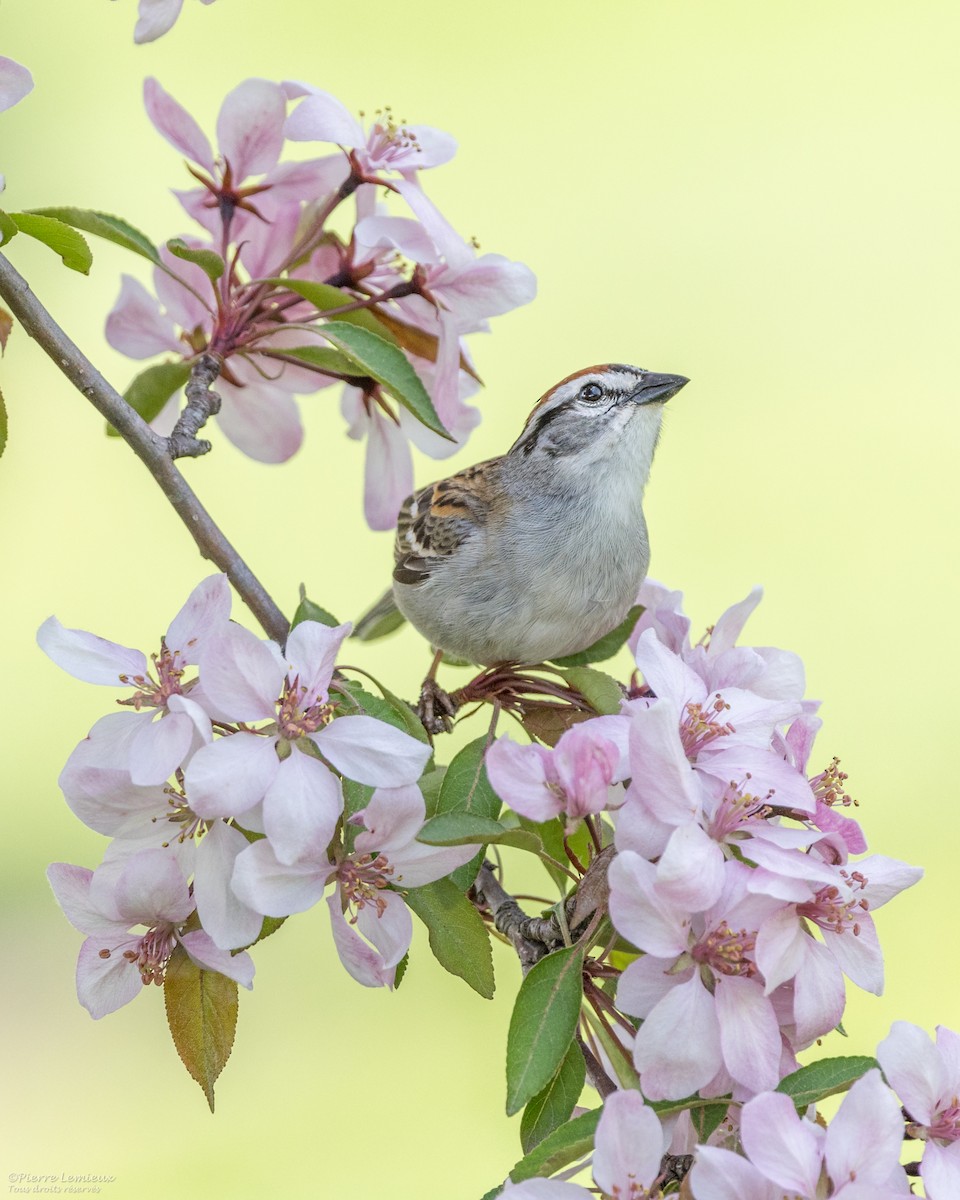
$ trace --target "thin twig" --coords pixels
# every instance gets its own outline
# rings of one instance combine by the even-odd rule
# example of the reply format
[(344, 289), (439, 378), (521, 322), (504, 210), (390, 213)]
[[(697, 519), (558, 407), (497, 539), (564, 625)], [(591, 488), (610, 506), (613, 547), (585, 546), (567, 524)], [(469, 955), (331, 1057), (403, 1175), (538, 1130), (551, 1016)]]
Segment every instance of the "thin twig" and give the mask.
[(210, 452), (211, 444), (207, 439), (198, 439), (196, 435), (209, 418), (220, 411), (221, 397), (211, 389), (221, 370), (222, 362), (217, 356), (207, 353), (202, 355), (192, 367), (190, 378), (185, 389), (187, 403), (167, 440), (168, 452), (171, 459), (182, 457), (197, 457)]
[(193, 537), (202, 556), (212, 562), (223, 571), (269, 637), (281, 643), (285, 641), (289, 628), (288, 622), (262, 585), (207, 512), (169, 456), (166, 439), (154, 433), (138, 414), (109, 384), (59, 326), (35, 296), (27, 283), (4, 256), (0, 253), (0, 294), (23, 327), (72, 383), (119, 433), (145, 465)]

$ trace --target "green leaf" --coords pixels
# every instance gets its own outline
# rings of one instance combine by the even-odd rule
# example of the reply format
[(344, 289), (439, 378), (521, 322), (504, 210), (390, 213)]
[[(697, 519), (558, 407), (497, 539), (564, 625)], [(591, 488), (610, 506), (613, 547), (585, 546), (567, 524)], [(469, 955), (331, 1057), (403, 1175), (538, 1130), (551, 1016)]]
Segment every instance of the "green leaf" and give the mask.
[(487, 928), (475, 907), (448, 877), (417, 888), (409, 889), (405, 894), (406, 903), (428, 928), (430, 947), (438, 962), (449, 972), (463, 979), (482, 997), (492, 999), (495, 987), (492, 954)]
[[(484, 762), (487, 739), (484, 735), (465, 746), (453, 759), (447, 769), (438, 800), (436, 814), (459, 812), (496, 819), (502, 806), (499, 798), (490, 785)], [(451, 877), (463, 890), (469, 888), (475, 879), (483, 859), (482, 848), (476, 857), (455, 872)]]
[(426, 809), (426, 817), (428, 818), (436, 814), (439, 797), (446, 771), (446, 766), (437, 766), (423, 774), (418, 783), (424, 798)]
[[(125, 399), (145, 421), (151, 421), (158, 415), (175, 391), (186, 383), (190, 375), (190, 365), (182, 361), (170, 361), (157, 364), (147, 368), (134, 378), (123, 394)], [(108, 425), (106, 433), (110, 436), (119, 436), (114, 428)]]
[(443, 846), (493, 843), (507, 845), (534, 853), (542, 851), (542, 843), (535, 833), (518, 827), (506, 827), (499, 821), (469, 813), (452, 812), (438, 815), (426, 821), (416, 840), (429, 845)]
[(106, 213), (73, 207), (45, 207), (29, 211), (39, 215), (54, 218), (74, 228), (93, 234), (142, 256), (154, 263), (160, 263), (159, 251), (147, 236), (124, 220)]
[(19, 231), (17, 224), (5, 211), (0, 210), (0, 247), (9, 242)]
[(355, 622), (354, 629), (351, 636), (361, 641), (372, 641), (388, 635), (406, 623), (406, 619), (396, 606), (391, 589), (385, 593), (382, 597)]
[[(519, 827), (534, 833), (538, 836), (547, 855), (558, 862), (566, 864), (568, 860), (564, 842), (564, 823), (558, 817), (539, 823), (524, 817), (519, 817)], [(577, 830), (567, 840), (571, 848), (581, 862), (586, 863), (592, 842), (587, 827), (581, 822)], [(571, 884), (569, 877), (545, 860), (544, 867), (563, 896)]]
[[(386, 311), (377, 310), (377, 319), (390, 333), (398, 344), (415, 355), (428, 361), (435, 363), (437, 358), (439, 343), (437, 335), (431, 334), (397, 319), (393, 314)], [(460, 353), (460, 368), (480, 384), (483, 382), (465, 355)]]
[(51, 216), (41, 215), (33, 212), (8, 214), (20, 232), (41, 242), (58, 254), (66, 267), (87, 275), (92, 264), (92, 254), (85, 239), (68, 224)]
[(220, 278), (225, 270), (225, 264), (220, 255), (209, 249), (191, 248), (182, 238), (173, 238), (166, 242), (167, 249), (176, 257), (199, 266), (213, 283)]
[(809, 1104), (816, 1103), (828, 1096), (847, 1090), (867, 1071), (879, 1065), (875, 1058), (868, 1056), (847, 1056), (824, 1059), (807, 1065), (782, 1079), (775, 1090), (790, 1096), (801, 1113)]
[(296, 357), (307, 364), (328, 373), (339, 375), (356, 375), (356, 368), (354, 362), (338, 350), (330, 347), (316, 346), (303, 346), (284, 350), (285, 355)]
[(729, 1106), (726, 1102), (707, 1105), (701, 1108), (693, 1108), (689, 1110), (691, 1119), (699, 1144), (706, 1144), (710, 1136), (719, 1126), (726, 1115)]
[(528, 1153), (553, 1131), (569, 1120), (585, 1084), (585, 1064), (578, 1045), (574, 1042), (570, 1046), (555, 1076), (525, 1107), (521, 1121), (520, 1138), (524, 1152)]
[(564, 678), (570, 686), (580, 692), (599, 714), (613, 715), (619, 713), (624, 696), (621, 686), (612, 676), (590, 667), (568, 667), (562, 673)]
[(368, 714), (395, 726), (424, 743), (430, 741), (422, 724), (411, 706), (377, 683), (385, 695), (378, 697), (367, 691), (356, 681), (343, 681), (342, 686), (359, 709)]
[(214, 1085), (231, 1053), (235, 1035), (238, 1009), (238, 984), (220, 973), (202, 969), (178, 944), (168, 963), (164, 983), (164, 996), (168, 1023), (177, 1052), (189, 1072), (205, 1092), (211, 1113), (214, 1109)]
[(635, 604), (620, 624), (589, 647), (575, 654), (552, 660), (559, 667), (577, 667), (608, 659), (614, 655), (626, 642), (641, 615), (645, 611), (643, 606)]
[(342, 350), (360, 369), (360, 373), (368, 375), (382, 385), (389, 394), (402, 404), (424, 425), (445, 438), (454, 440), (440, 420), (430, 397), (416, 372), (399, 348), (384, 337), (338, 319), (324, 324), (321, 328), (322, 334)]
[(542, 1140), (535, 1149), (518, 1162), (510, 1172), (510, 1179), (514, 1182), (541, 1176), (549, 1176), (584, 1157), (593, 1150), (596, 1127), (603, 1109), (598, 1108), (568, 1121)]
[[(266, 281), (302, 296), (322, 312), (333, 310), (357, 302), (357, 296), (328, 284), (295, 278), (277, 277)], [(378, 318), (369, 308), (365, 308), (336, 314), (336, 321), (345, 323), (364, 329), (393, 344), (399, 345), (398, 339)], [(350, 370), (353, 372), (352, 360)], [(325, 325), (322, 332), (326, 332)]]
[(583, 947), (576, 945), (549, 954), (536, 963), (523, 980), (512, 1013), (507, 1042), (507, 1116), (513, 1115), (546, 1086), (558, 1069), (572, 1042), (576, 1031), (582, 999)]
[(358, 833), (362, 832), (362, 828), (351, 823), (348, 818), (367, 807), (373, 795), (374, 787), (369, 785), (364, 785), (344, 777), (342, 781), (342, 792), (344, 799), (344, 808), (342, 826), (345, 849), (348, 854), (353, 851), (356, 837)]
[(304, 586), (300, 587), (300, 600), (292, 621), (291, 628), (295, 628), (300, 623), (306, 620), (315, 621), (330, 627), (337, 627), (340, 623), (333, 615), (307, 597)]
[(8, 436), (8, 420), (5, 402), (1, 391), (0, 393), (0, 455), (2, 455), (6, 447)]
[(397, 965), (395, 972), (394, 982), (393, 986), (394, 990), (398, 989), (406, 973), (409, 963), (409, 951), (407, 951)]

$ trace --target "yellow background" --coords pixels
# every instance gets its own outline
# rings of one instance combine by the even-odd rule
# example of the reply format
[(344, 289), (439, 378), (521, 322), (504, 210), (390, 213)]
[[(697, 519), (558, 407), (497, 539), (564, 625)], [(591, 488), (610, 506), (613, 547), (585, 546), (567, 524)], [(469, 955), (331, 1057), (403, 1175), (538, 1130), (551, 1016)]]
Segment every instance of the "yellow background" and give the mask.
[[(654, 576), (684, 590), (697, 629), (761, 581), (768, 593), (744, 640), (796, 649), (808, 664), (808, 694), (825, 699), (816, 764), (839, 753), (873, 850), (926, 866), (926, 880), (878, 916), (890, 977), (882, 1000), (850, 992), (847, 1042), (830, 1038), (833, 1053), (871, 1052), (894, 1018), (960, 1026), (956, 956), (958, 595), (955, 486), (957, 450), (957, 5), (951, 0), (879, 5), (872, 0), (543, 3), (496, 0), (470, 9), (440, 0), (341, 2), (302, 0), (188, 0), (175, 30), (153, 46), (133, 46), (134, 0), (6, 0), (0, 12), (0, 51), (32, 67), (37, 90), (0, 119), (0, 161), (9, 209), (65, 203), (117, 211), (159, 241), (190, 229), (167, 188), (189, 185), (177, 154), (149, 126), (139, 97), (142, 77), (155, 73), (211, 134), (221, 97), (243, 77), (299, 78), (333, 91), (353, 110), (391, 103), (398, 116), (453, 131), (462, 146), (455, 162), (424, 177), (425, 187), (464, 235), (533, 267), (541, 289), (535, 304), (495, 321), (495, 337), (474, 339), (485, 420), (457, 465), (504, 450), (542, 390), (581, 365), (619, 359), (692, 377), (671, 405), (648, 496)], [(47, 615), (148, 650), (206, 571), (177, 519), (128, 450), (103, 437), (100, 419), (17, 329), (0, 368), (10, 414), (10, 445), (0, 465), (3, 601), (3, 1091), (1, 1178), (13, 1172), (110, 1174), (106, 1198), (479, 1197), (519, 1157), (518, 1120), (503, 1117), (503, 1047), (518, 970), (498, 947), (499, 997), (488, 1004), (434, 965), (419, 934), (405, 984), (395, 995), (356, 987), (336, 961), (324, 912), (302, 916), (257, 950), (257, 987), (242, 996), (238, 1041), (211, 1116), (168, 1042), (158, 989), (97, 1024), (75, 1003), (72, 969), (81, 938), (58, 912), (42, 873), (52, 859), (96, 865), (105, 842), (70, 816), (55, 782), (68, 750), (112, 703), (112, 693), (69, 679), (35, 649), (34, 630)], [(381, 591), (388, 569), (390, 536), (369, 534), (360, 518), (360, 449), (346, 440), (333, 391), (304, 401), (307, 444), (287, 467), (249, 462), (218, 436), (214, 454), (183, 469), (283, 607), (291, 611), (299, 581), (336, 614), (355, 615)], [(18, 237), (9, 254), (62, 324), (120, 387), (136, 368), (104, 345), (101, 328), (126, 270), (148, 279), (142, 261), (100, 242), (89, 279), (65, 272), (47, 250)], [(361, 658), (410, 695), (427, 656), (410, 632)], [(420, 460), (420, 483), (437, 470)]]

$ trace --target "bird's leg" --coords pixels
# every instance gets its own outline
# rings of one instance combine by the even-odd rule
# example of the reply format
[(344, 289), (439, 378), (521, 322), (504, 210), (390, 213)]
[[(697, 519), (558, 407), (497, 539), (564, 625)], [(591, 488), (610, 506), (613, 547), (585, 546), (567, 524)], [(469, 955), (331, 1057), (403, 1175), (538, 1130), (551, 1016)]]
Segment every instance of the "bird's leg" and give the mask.
[(437, 650), (428, 673), (422, 684), (418, 708), (418, 715), (427, 733), (432, 736), (442, 732), (450, 732), (453, 719), (460, 705), (436, 682), (436, 672), (443, 655), (443, 650)]

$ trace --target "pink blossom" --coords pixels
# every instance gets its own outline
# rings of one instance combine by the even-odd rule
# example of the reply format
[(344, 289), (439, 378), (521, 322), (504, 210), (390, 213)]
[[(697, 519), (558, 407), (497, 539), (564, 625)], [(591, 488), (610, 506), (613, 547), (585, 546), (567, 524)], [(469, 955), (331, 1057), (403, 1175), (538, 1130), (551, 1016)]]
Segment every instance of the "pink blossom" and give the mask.
[(290, 633), (284, 657), (276, 643), (262, 641), (240, 626), (230, 625), (208, 646), (201, 663), (205, 691), (222, 717), (244, 723), (268, 721), (272, 724), (258, 731), (245, 730), (215, 740), (195, 754), (184, 772), (191, 808), (203, 819), (241, 817), (248, 828), (249, 813), (263, 801), (262, 821), (278, 859), (286, 864), (323, 852), (331, 839), (343, 806), (340, 781), (323, 760), (351, 779), (377, 787), (397, 787), (416, 782), (431, 752), (429, 746), (388, 724), (367, 716), (335, 716), (328, 692), (337, 651), (352, 627), (348, 624), (332, 629), (313, 621), (303, 621)]
[[(659, 1195), (660, 1164), (667, 1145), (667, 1139), (659, 1119), (637, 1090), (615, 1091), (606, 1098), (596, 1130), (592, 1172), (597, 1187), (604, 1196), (640, 1200)], [(561, 1181), (536, 1178), (516, 1183), (508, 1181), (501, 1194), (514, 1200), (590, 1200), (593, 1193), (578, 1185)]]
[[(105, 1016), (132, 1000), (146, 983), (162, 984), (169, 958), (178, 943), (200, 967), (226, 975), (250, 989), (255, 969), (248, 953), (233, 955), (217, 947), (202, 929), (184, 933), (183, 926), (195, 907), (185, 878), (174, 860), (160, 850), (142, 850), (128, 859), (119, 871), (101, 872), (60, 863), (50, 865), (47, 875), (59, 904), (72, 924), (87, 936), (81, 948), (77, 968), (78, 999), (94, 1018)], [(146, 932), (133, 932), (136, 926), (146, 926)]]
[(771, 1092), (753, 1097), (743, 1107), (740, 1120), (741, 1138), (747, 1159), (721, 1148), (699, 1146), (689, 1180), (695, 1200), (780, 1200), (788, 1193), (792, 1200), (817, 1200), (828, 1195), (834, 1200), (884, 1200), (911, 1194), (905, 1173), (898, 1163), (904, 1128), (895, 1099), (874, 1068), (854, 1083), (826, 1131), (815, 1123), (799, 1116), (790, 1097)]
[(242, 82), (225, 97), (216, 123), (220, 154), (215, 157), (209, 141), (194, 118), (152, 77), (143, 84), (146, 113), (160, 134), (193, 163), (203, 188), (176, 193), (187, 212), (218, 239), (226, 226), (234, 240), (247, 237), (250, 230), (274, 218), (282, 205), (322, 196), (338, 188), (348, 174), (340, 155), (306, 162), (278, 165), (283, 146), (287, 100), (282, 86), (256, 77)]
[(46, 619), (36, 637), (42, 650), (59, 666), (81, 680), (106, 686), (134, 688), (133, 695), (118, 702), (130, 711), (109, 714), (97, 722), (89, 734), (99, 765), (128, 771), (133, 784), (146, 786), (163, 784), (199, 745), (211, 742), (211, 723), (197, 679), (184, 679), (188, 667), (196, 664), (206, 643), (228, 624), (231, 597), (225, 575), (214, 575), (199, 583), (170, 625), (150, 663), (141, 652), (79, 630), (65, 629), (54, 616)]
[[(474, 247), (459, 235), (413, 181), (401, 180), (395, 186), (411, 207), (434, 246), (435, 254), (419, 268), (420, 294), (402, 298), (397, 304), (413, 323), (439, 338), (432, 395), (440, 419), (449, 429), (455, 422), (459, 402), (459, 379), (462, 335), (488, 329), (487, 319), (530, 302), (536, 296), (536, 278), (526, 265), (492, 253), (478, 257)], [(357, 223), (357, 242), (371, 246), (393, 245), (404, 255), (416, 254), (422, 234), (416, 232), (416, 243), (410, 240), (413, 227), (386, 223), (383, 217), (371, 216)]]
[(185, 877), (191, 879), (201, 925), (219, 947), (232, 948), (249, 944), (257, 937), (262, 923), (261, 916), (242, 905), (229, 888), (235, 857), (250, 843), (238, 829), (220, 820), (202, 820), (193, 811), (183, 787), (134, 785), (127, 771), (101, 765), (101, 753), (95, 742), (87, 738), (74, 749), (58, 781), (69, 806), (79, 819), (98, 832), (114, 838), (106, 850), (100, 872), (104, 877), (142, 849), (161, 849), (174, 860)]
[[(750, 891), (776, 897), (785, 903), (759, 926), (756, 942), (756, 961), (765, 978), (768, 993), (785, 981), (797, 977), (796, 1013), (799, 1038), (805, 1042), (837, 1024), (822, 1005), (822, 990), (827, 981), (833, 995), (842, 989), (841, 970), (859, 987), (879, 995), (883, 987), (883, 960), (871, 912), (922, 877), (922, 870), (882, 856), (870, 856), (847, 866), (827, 864), (816, 856), (757, 842), (750, 854), (757, 865), (747, 884)], [(824, 945), (813, 938), (811, 928), (818, 928)], [(808, 981), (813, 983), (812, 993), (808, 993)]]
[[(134, 38), (135, 43), (142, 44), (155, 40), (167, 32), (175, 23), (181, 12), (183, 0), (138, 0), (138, 20), (135, 27)], [(208, 6), (215, 0), (200, 0)]]
[(411, 125), (395, 120), (389, 107), (378, 111), (368, 130), (331, 94), (306, 84), (287, 83), (284, 90), (291, 99), (303, 97), (286, 122), (285, 133), (290, 140), (331, 142), (353, 152), (351, 156), (360, 172), (374, 181), (381, 172), (399, 172), (405, 175), (440, 165), (450, 160), (456, 152), (456, 141), (452, 136), (427, 126)]
[(903, 1021), (894, 1021), (889, 1035), (877, 1047), (877, 1057), (887, 1080), (907, 1110), (907, 1135), (925, 1142), (921, 1171), (927, 1195), (932, 1200), (943, 1200), (960, 1195), (960, 1035), (943, 1026), (937, 1026), (935, 1044), (921, 1027)]
[(747, 620), (762, 598), (762, 588), (754, 588), (745, 599), (727, 609), (696, 645), (691, 645), (689, 637), (690, 621), (682, 612), (682, 592), (668, 590), (662, 585), (648, 579), (641, 587), (637, 602), (646, 606), (629, 640), (630, 649), (635, 651), (640, 638), (647, 629), (653, 630), (655, 637), (699, 674), (710, 691), (735, 685), (767, 698), (800, 701), (804, 690), (804, 672), (801, 660), (794, 653), (770, 647), (736, 647), (736, 642)]
[(622, 851), (609, 868), (611, 918), (615, 929), (646, 954), (628, 966), (619, 980), (617, 1003), (624, 1012), (644, 1018), (634, 1045), (634, 1060), (645, 1096), (652, 1099), (677, 1099), (707, 1087), (722, 1073), (751, 1093), (774, 1087), (780, 1078), (781, 1036), (777, 1015), (765, 989), (752, 952), (757, 928), (778, 903), (769, 898), (753, 896), (746, 890), (750, 869), (737, 861), (724, 862), (722, 891), (716, 903), (699, 915), (665, 898), (657, 884), (656, 868), (632, 851)]
[[(251, 355), (232, 354), (223, 367), (215, 388), (224, 403), (215, 419), (225, 435), (239, 450), (258, 461), (272, 463), (287, 461), (299, 448), (303, 439), (303, 426), (293, 394), (314, 391), (335, 381), (325, 376), (260, 356), (258, 351), (284, 349), (292, 343), (302, 346), (305, 336), (283, 328), (257, 342), (257, 351)], [(159, 254), (164, 265), (174, 272), (174, 279), (160, 266), (154, 270), (155, 297), (131, 276), (123, 276), (120, 294), (106, 321), (106, 338), (115, 349), (134, 358), (144, 358), (172, 350), (189, 358), (209, 347), (214, 336), (215, 308), (213, 288), (207, 276), (197, 266), (177, 259), (163, 246)], [(169, 403), (172, 411), (180, 410), (179, 392)], [(194, 248), (202, 248), (194, 238)]]
[(237, 858), (233, 881), (234, 892), (250, 907), (269, 916), (284, 916), (310, 908), (320, 900), (328, 883), (335, 882), (338, 890), (327, 899), (335, 943), (346, 970), (363, 986), (393, 986), (397, 966), (410, 946), (413, 921), (398, 888), (416, 888), (443, 877), (472, 858), (476, 847), (430, 847), (415, 840), (425, 821), (425, 803), (417, 785), (394, 788), (377, 788), (367, 808), (351, 817), (351, 823), (364, 825), (350, 854), (338, 847), (331, 862), (326, 848), (315, 845), (293, 862), (282, 862), (269, 837), (252, 844)]
[(584, 816), (621, 806), (624, 796), (622, 787), (617, 786), (623, 779), (620, 749), (608, 734), (616, 718), (597, 718), (574, 726), (565, 732), (551, 750), (536, 744), (518, 745), (508, 737), (499, 738), (487, 752), (485, 761), (491, 784), (498, 795), (518, 813), (540, 823), (564, 814), (567, 834), (572, 834)]

